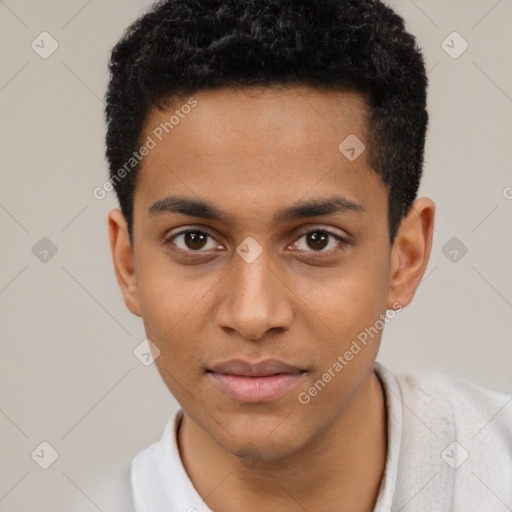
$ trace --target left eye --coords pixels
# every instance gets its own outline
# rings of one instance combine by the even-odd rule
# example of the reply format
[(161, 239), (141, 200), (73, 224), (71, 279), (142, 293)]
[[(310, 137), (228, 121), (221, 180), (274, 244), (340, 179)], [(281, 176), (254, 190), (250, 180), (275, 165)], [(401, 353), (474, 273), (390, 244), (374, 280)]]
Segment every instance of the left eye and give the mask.
[[(302, 235), (293, 245), (299, 248), (299, 250), (304, 250), (308, 252), (308, 248), (312, 249), (315, 254), (319, 252), (323, 253), (325, 252), (330, 253), (334, 249), (336, 249), (343, 240), (340, 236), (325, 230), (313, 230)], [(304, 239), (304, 242), (301, 249), (301, 245), (299, 242)], [(333, 241), (337, 243), (332, 243)]]

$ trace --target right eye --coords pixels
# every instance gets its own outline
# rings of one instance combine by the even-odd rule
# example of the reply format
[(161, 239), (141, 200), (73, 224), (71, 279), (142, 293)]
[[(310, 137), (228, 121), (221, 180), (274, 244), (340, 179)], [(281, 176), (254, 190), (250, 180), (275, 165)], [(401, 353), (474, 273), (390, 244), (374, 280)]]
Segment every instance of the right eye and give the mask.
[(204, 231), (196, 229), (190, 229), (190, 228), (174, 234), (165, 240), (165, 243), (174, 245), (181, 251), (192, 253), (206, 252), (203, 250), (208, 244), (208, 238), (212, 240), (210, 247), (206, 247), (207, 250), (214, 249), (220, 247), (218, 243), (213, 242), (215, 239), (208, 233)]

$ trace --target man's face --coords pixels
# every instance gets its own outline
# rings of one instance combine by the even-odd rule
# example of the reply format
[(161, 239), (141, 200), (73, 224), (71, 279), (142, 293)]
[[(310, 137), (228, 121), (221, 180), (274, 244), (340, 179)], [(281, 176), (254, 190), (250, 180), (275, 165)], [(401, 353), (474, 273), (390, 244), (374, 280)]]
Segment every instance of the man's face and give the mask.
[[(338, 418), (372, 370), (382, 333), (373, 336), (340, 370), (336, 364), (362, 332), (375, 325), (389, 306), (390, 256), (387, 191), (379, 176), (368, 165), (366, 149), (354, 160), (360, 145), (353, 151), (339, 144), (352, 134), (367, 145), (367, 110), (361, 97), (355, 93), (322, 91), (304, 87), (283, 90), (271, 89), (202, 91), (194, 95), (197, 105), (158, 140), (153, 131), (172, 116), (181, 102), (164, 111), (149, 111), (141, 141), (151, 136), (157, 144), (144, 159), (134, 196), (134, 259), (137, 294), (136, 314), (142, 315), (147, 336), (161, 351), (155, 362), (162, 378), (187, 415), (227, 451), (235, 454), (250, 442), (264, 458), (278, 458), (304, 447)], [(280, 360), (298, 369), (295, 373), (271, 377), (230, 377), (210, 371), (217, 365), (235, 359), (256, 363), (269, 358)], [(225, 218), (211, 218), (198, 208), (192, 216), (172, 211), (171, 195), (212, 204)], [(304, 208), (301, 215), (278, 216), (298, 203), (330, 200), (337, 196), (345, 206), (325, 215)], [(316, 394), (307, 392), (331, 368), (331, 378)], [(224, 370), (235, 374), (241, 369), (235, 365)]]

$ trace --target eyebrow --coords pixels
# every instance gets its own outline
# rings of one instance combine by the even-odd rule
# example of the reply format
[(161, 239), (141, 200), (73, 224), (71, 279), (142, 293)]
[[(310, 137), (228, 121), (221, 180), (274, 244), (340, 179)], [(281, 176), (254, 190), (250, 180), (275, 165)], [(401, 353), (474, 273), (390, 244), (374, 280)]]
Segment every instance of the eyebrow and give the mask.
[[(365, 207), (343, 196), (335, 195), (325, 199), (316, 199), (305, 201), (300, 201), (275, 213), (273, 217), (274, 225), (294, 220), (312, 217), (353, 212), (362, 213), (366, 212)], [(218, 220), (226, 224), (232, 223), (233, 217), (209, 201), (180, 196), (170, 196), (156, 201), (148, 210), (151, 217), (156, 217), (165, 214), (177, 214), (211, 220)]]

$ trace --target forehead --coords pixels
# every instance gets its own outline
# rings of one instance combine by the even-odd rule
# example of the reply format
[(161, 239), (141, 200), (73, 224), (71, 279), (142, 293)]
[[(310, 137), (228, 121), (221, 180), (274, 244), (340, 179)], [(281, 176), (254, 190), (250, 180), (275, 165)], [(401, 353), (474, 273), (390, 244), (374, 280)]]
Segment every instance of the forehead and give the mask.
[[(309, 195), (332, 195), (333, 189), (355, 203), (368, 202), (372, 193), (381, 187), (380, 178), (368, 166), (366, 149), (368, 125), (368, 110), (363, 96), (353, 92), (316, 89), (307, 87), (277, 88), (254, 88), (200, 91), (192, 96), (194, 108), (184, 107), (191, 104), (190, 96), (177, 101), (163, 110), (154, 108), (148, 113), (141, 140), (153, 139), (154, 146), (144, 158), (140, 169), (135, 196), (147, 211), (156, 200), (172, 195), (207, 198), (218, 204), (240, 206), (250, 212), (249, 203), (256, 203), (261, 207), (259, 213), (288, 198), (295, 202)], [(359, 142), (364, 149), (356, 159), (349, 159), (339, 148), (346, 140)]]
[[(320, 141), (325, 141), (325, 145), (341, 141), (352, 130), (362, 138), (366, 138), (368, 110), (365, 98), (357, 92), (341, 91), (300, 86), (275, 86), (273, 87), (225, 88), (210, 91), (204, 90), (193, 95), (196, 104), (194, 108), (187, 107), (191, 96), (174, 99), (172, 104), (163, 110), (153, 107), (147, 113), (144, 133), (150, 134), (164, 124), (163, 138), (172, 132), (176, 144), (183, 144), (185, 149), (194, 149), (193, 145), (201, 141), (201, 152), (216, 153), (221, 143), (223, 149), (243, 149), (245, 153), (256, 149), (260, 152), (260, 145), (264, 142), (268, 152), (317, 148)], [(172, 122), (174, 126), (165, 128), (173, 113), (178, 114)], [(193, 140), (189, 137), (191, 130), (194, 135)]]

